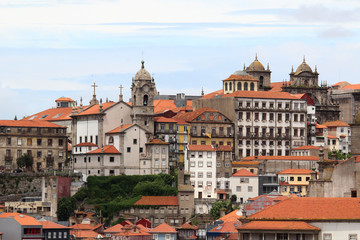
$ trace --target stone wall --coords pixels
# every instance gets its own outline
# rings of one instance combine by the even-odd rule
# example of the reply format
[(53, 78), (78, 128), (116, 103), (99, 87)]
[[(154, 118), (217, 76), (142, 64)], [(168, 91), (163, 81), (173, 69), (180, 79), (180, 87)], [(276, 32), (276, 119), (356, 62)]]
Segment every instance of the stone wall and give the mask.
[(17, 174), (0, 174), (0, 202), (7, 201), (16, 201), (20, 200), (23, 196), (37, 196), (41, 197), (41, 188), (42, 178), (35, 175), (33, 176), (25, 174), (15, 173)]

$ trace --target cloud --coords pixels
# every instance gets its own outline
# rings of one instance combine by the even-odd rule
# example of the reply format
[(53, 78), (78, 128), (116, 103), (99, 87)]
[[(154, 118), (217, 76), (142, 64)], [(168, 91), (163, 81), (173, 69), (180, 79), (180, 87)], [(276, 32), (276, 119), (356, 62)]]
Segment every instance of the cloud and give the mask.
[(319, 36), (323, 38), (344, 38), (354, 36), (354, 32), (351, 31), (345, 28), (341, 27), (332, 27), (334, 28), (330, 28), (320, 33)]

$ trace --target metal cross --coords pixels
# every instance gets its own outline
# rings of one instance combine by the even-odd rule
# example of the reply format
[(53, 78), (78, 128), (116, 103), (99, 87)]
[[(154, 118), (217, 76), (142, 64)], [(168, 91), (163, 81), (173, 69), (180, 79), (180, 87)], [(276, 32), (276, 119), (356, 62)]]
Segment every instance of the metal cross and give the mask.
[(121, 85), (117, 88), (120, 88), (120, 95), (122, 95), (122, 89), (125, 88)]
[(90, 86), (94, 88), (94, 96), (95, 94), (95, 88), (99, 86), (95, 84), (95, 81), (93, 85)]

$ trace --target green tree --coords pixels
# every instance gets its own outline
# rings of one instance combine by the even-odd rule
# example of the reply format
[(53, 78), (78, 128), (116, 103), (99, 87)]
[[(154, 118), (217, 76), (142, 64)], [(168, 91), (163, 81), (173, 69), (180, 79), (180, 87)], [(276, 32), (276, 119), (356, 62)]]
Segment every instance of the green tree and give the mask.
[(22, 156), (17, 158), (16, 163), (17, 161), (18, 168), (22, 168), (25, 167), (28, 169), (32, 169), (33, 164), (34, 160), (33, 162), (33, 158), (32, 156), (27, 154), (23, 154)]
[(213, 219), (218, 219), (220, 216), (220, 211), (221, 209), (225, 209), (225, 214), (226, 214), (230, 213), (233, 209), (232, 210), (232, 205), (230, 201), (228, 200), (222, 200), (214, 203), (210, 211), (210, 214)]
[(234, 202), (232, 203), (236, 202), (237, 198), (238, 197), (234, 194), (232, 195), (231, 196), (231, 202)]
[(68, 221), (70, 217), (76, 208), (76, 202), (74, 198), (68, 197), (64, 197), (59, 199), (58, 203), (57, 216), (59, 221)]

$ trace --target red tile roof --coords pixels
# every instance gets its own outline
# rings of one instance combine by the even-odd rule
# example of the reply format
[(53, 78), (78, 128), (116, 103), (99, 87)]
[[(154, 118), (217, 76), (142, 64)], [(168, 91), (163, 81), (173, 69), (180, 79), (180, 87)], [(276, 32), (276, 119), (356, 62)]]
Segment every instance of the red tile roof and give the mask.
[(107, 145), (102, 148), (99, 148), (90, 152), (86, 153), (89, 154), (122, 154), (112, 145)]
[(107, 133), (107, 134), (112, 133), (118, 133), (128, 128), (134, 124), (124, 124), (122, 125), (121, 125), (114, 129), (108, 132)]
[(161, 224), (149, 231), (151, 233), (175, 233), (175, 234), (177, 233), (176, 229), (172, 227), (165, 223), (163, 223)]
[(256, 177), (258, 176), (245, 169), (241, 169), (239, 170), (232, 175), (234, 177)]
[(104, 233), (114, 233), (123, 231), (123, 225), (119, 224), (117, 224), (104, 230)]
[(286, 169), (282, 171), (277, 174), (297, 174), (301, 175), (304, 174), (309, 175), (311, 172), (311, 170), (307, 169)]
[(66, 127), (52, 123), (47, 121), (29, 120), (0, 120), (0, 126), (13, 127), (29, 127), (48, 128), (66, 128)]
[(34, 218), (30, 216), (24, 214), (16, 213), (2, 213), (1, 215), (0, 213), (0, 218), (12, 218), (17, 221), (20, 225), (24, 225), (24, 226), (28, 225), (32, 225), (41, 226), (41, 224)]
[(328, 128), (326, 126), (318, 124), (316, 124), (315, 127), (318, 128)]
[(342, 138), (345, 138), (347, 136), (343, 134), (339, 136)]
[(348, 89), (351, 90), (359, 90), (360, 88), (360, 84), (350, 84), (352, 85), (348, 85), (342, 88), (344, 90)]
[[(92, 106), (91, 106), (86, 109), (80, 113), (76, 115), (82, 116), (83, 115), (88, 115), (99, 114), (99, 108), (100, 110), (99, 104), (97, 104)], [(106, 102), (101, 105), (103, 105), (102, 109), (104, 110), (115, 104), (115, 102)]]
[(240, 226), (241, 224), (241, 222), (237, 220), (235, 221), (227, 221), (222, 224), (219, 225), (210, 230), (209, 232), (227, 233), (233, 233), (238, 232), (236, 228)]
[(150, 139), (149, 142), (145, 143), (147, 144), (151, 144), (155, 145), (162, 144), (168, 145), (169, 143), (166, 142), (161, 140), (162, 139)]
[(239, 80), (254, 81), (258, 81), (260, 80), (256, 79), (249, 75), (230, 75), (228, 78), (223, 80), (223, 81), (234, 80)]
[(257, 165), (260, 163), (257, 161), (236, 161), (232, 162), (232, 164), (233, 166), (238, 165)]
[(155, 117), (154, 120), (156, 122), (173, 123), (177, 123), (177, 121), (173, 118), (159, 117)]
[(337, 120), (339, 121), (326, 122), (321, 125), (323, 125), (329, 127), (350, 127), (350, 125), (343, 121)]
[(358, 198), (325, 198), (303, 197), (293, 197), (286, 200), (284, 200), (274, 205), (248, 217), (251, 221), (253, 219), (270, 220), (319, 220), (360, 220), (360, 202)]
[(284, 230), (297, 231), (295, 230), (302, 231), (307, 230), (316, 231), (320, 231), (320, 228), (318, 228), (307, 223), (302, 221), (253, 221), (238, 227), (237, 229), (242, 230), (275, 230), (273, 231), (280, 230)]
[(339, 139), (337, 137), (332, 135), (328, 134), (328, 138), (335, 139)]
[(142, 196), (140, 200), (139, 200), (133, 205), (155, 205), (172, 206), (170, 205), (177, 206), (178, 204), (178, 200), (177, 196)]
[[(319, 159), (319, 157), (311, 156), (257, 156), (257, 159), (260, 160), (294, 160), (311, 161), (318, 161)], [(254, 156), (250, 156), (242, 159), (243, 160), (255, 160), (255, 158)]]
[(65, 226), (49, 221), (38, 221), (42, 226), (43, 229), (68, 229), (70, 228)]
[(196, 226), (194, 226), (188, 223), (185, 223), (183, 224), (179, 227), (175, 228), (178, 229), (191, 229), (196, 230), (199, 228)]
[(200, 116), (202, 114), (206, 112), (219, 112), (219, 111), (206, 107), (195, 110), (196, 111), (191, 112), (187, 112), (177, 117), (177, 118), (181, 119), (185, 121), (191, 122), (192, 121), (196, 118)]
[(56, 98), (55, 102), (74, 102), (74, 100), (70, 98), (62, 97), (57, 99)]
[(273, 84), (272, 82), (270, 86), (273, 88), (269, 91), (276, 92), (281, 92), (282, 90), (283, 82), (273, 82)]
[(299, 99), (289, 93), (285, 92), (281, 92), (263, 91), (237, 91), (232, 93), (223, 95), (222, 97), (232, 97), (247, 98), (251, 98), (270, 99)]
[(318, 150), (321, 148), (317, 146), (307, 145), (303, 145), (305, 146), (301, 146), (293, 149), (294, 150), (311, 150), (313, 149)]
[(214, 92), (208, 93), (210, 94), (205, 94), (205, 95), (200, 98), (202, 99), (206, 99), (213, 98), (217, 96), (222, 96), (223, 94), (223, 89), (219, 90), (218, 90)]
[(89, 230), (93, 229), (93, 226), (89, 224), (75, 224), (69, 227), (72, 228), (74, 230)]
[(154, 113), (158, 113), (165, 112), (167, 110), (171, 110), (176, 108), (176, 106), (174, 102), (174, 100), (169, 100), (162, 99), (158, 100), (154, 100)]
[(38, 113), (32, 115), (25, 118), (24, 120), (33, 120), (50, 121), (54, 121), (71, 120), (71, 118), (70, 116), (72, 112), (72, 107), (66, 107), (64, 108), (54, 108), (48, 109)]
[(211, 145), (188, 145), (189, 152), (190, 151), (215, 151), (215, 148)]
[(349, 83), (345, 81), (341, 81), (343, 82), (339, 82), (332, 85), (333, 86), (337, 86), (341, 85), (345, 83)]
[(71, 231), (70, 233), (71, 235), (75, 235), (76, 239), (93, 239), (98, 236), (99, 236), (99, 235), (103, 237), (104, 236), (94, 231), (90, 230), (80, 230), (78, 231)]
[(232, 151), (232, 147), (228, 145), (218, 145), (220, 146), (216, 147), (216, 151)]
[(79, 144), (72, 146), (75, 147), (90, 146), (97, 146), (97, 145), (91, 142), (82, 142), (84, 143), (79, 143)]
[(237, 209), (233, 211), (218, 219), (219, 220), (224, 221), (222, 222), (232, 221), (236, 221), (240, 218), (242, 218), (242, 214), (240, 209)]

